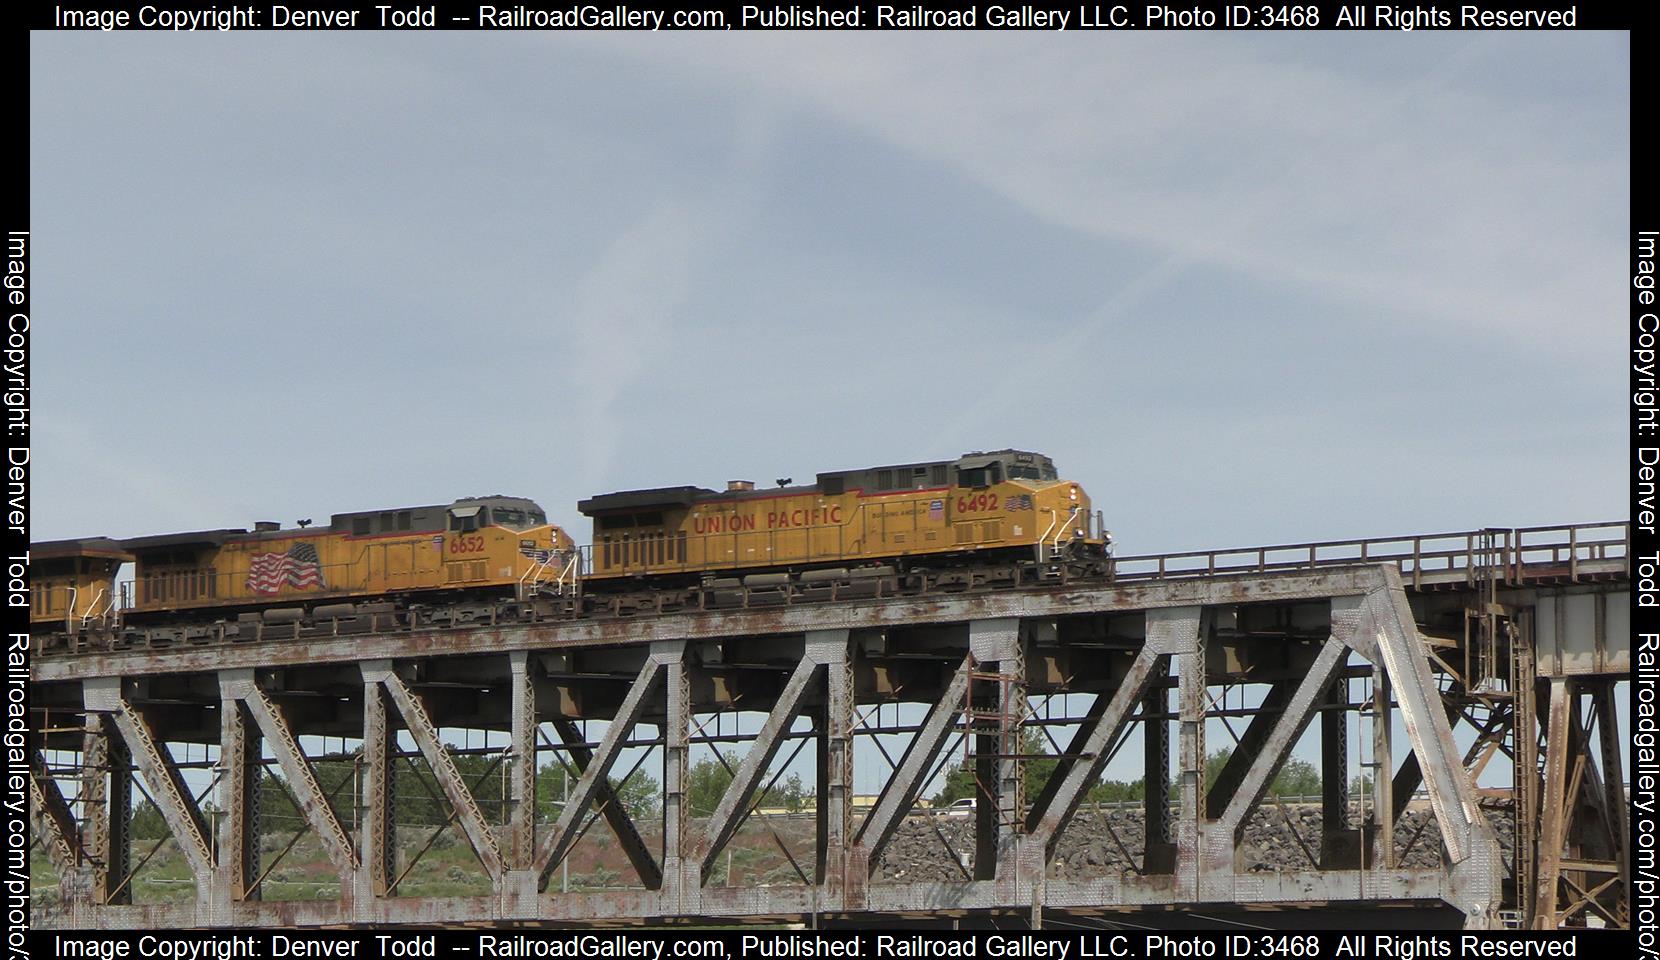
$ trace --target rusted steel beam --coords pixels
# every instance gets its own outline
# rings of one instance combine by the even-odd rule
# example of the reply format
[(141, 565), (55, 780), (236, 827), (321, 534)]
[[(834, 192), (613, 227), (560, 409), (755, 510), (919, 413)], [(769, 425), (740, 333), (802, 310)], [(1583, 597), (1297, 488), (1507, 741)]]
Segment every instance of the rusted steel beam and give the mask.
[(975, 663), (966, 695), (970, 719), (964, 734), (972, 740), (975, 795), (973, 876), (977, 880), (995, 880), (1004, 875), (1012, 877), (1013, 829), (1020, 816), (1022, 766), (1017, 755), (1025, 751), (1021, 724), (1025, 714), (1025, 673), (1019, 619), (996, 618), (969, 621), (969, 648)]
[(310, 665), (417, 657), (465, 656), (486, 649), (496, 651), (642, 646), (655, 642), (806, 633), (821, 630), (883, 629), (896, 624), (946, 624), (1004, 618), (1027, 619), (1188, 606), (1326, 599), (1333, 596), (1361, 596), (1379, 585), (1389, 565), (1366, 564), (1313, 571), (1186, 580), (1088, 584), (963, 595), (865, 600), (750, 610), (692, 612), (647, 618), (594, 619), (358, 635), (346, 637), (185, 646), (163, 650), (138, 649), (102, 651), (96, 656), (43, 657), (30, 665), (36, 682), (161, 673), (215, 672), (220, 669)]
[(698, 908), (699, 876), (688, 833), (689, 808), (686, 796), (691, 712), (690, 667), (683, 655), (684, 647), (679, 647), (663, 662), (665, 711), (664, 720), (663, 807), (663, 883), (661, 891), (661, 909), (682, 915)]
[(387, 661), (373, 661), (362, 665), (365, 678), (375, 680), (386, 690), (449, 803), (462, 830), (494, 886), (499, 886), (504, 874), (495, 836), (441, 741), (424, 705)]
[[(1202, 863), (1201, 846), (1207, 812), (1205, 808), (1205, 731), (1208, 700), (1206, 690), (1206, 655), (1212, 618), (1200, 609), (1193, 609), (1187, 618), (1192, 621), (1191, 630), (1182, 630), (1193, 637), (1184, 649), (1175, 650), (1178, 675), (1178, 722), (1179, 818), (1176, 827), (1176, 858), (1174, 888), (1182, 898), (1198, 902), (1206, 865)], [(1150, 639), (1154, 628), (1153, 613), (1148, 613), (1148, 631)]]
[(1244, 780), (1247, 773), (1265, 747), (1270, 733), (1274, 728), (1297, 686), (1297, 681), (1283, 680), (1271, 685), (1255, 715), (1251, 717), (1239, 742), (1234, 748), (1207, 793), (1205, 801), (1207, 810), (1226, 810)]
[(626, 739), (662, 680), (666, 661), (655, 653), (649, 656), (637, 675), (587, 767), (574, 786), (557, 822), (538, 842), (533, 864), (539, 887), (544, 885), (553, 868), (567, 854), (617, 758)]
[(1541, 798), (1536, 887), (1534, 894), (1533, 929), (1554, 929), (1557, 924), (1558, 888), (1569, 812), (1566, 808), (1566, 772), (1572, 747), (1569, 728), (1569, 712), (1572, 705), (1569, 693), (1569, 680), (1555, 677), (1549, 681), (1548, 720), (1546, 738), (1544, 784)]
[(536, 723), (536, 691), (530, 656), (525, 650), (508, 653), (511, 721), (511, 756), (508, 771), (508, 798), (510, 805), (504, 840), (503, 861), (510, 869), (524, 871), (532, 869), (535, 843), (536, 785), (538, 750)]
[(225, 700), (243, 703), (270, 746), (298, 803), (301, 814), (315, 833), (326, 854), (341, 876), (343, 889), (351, 885), (351, 875), (358, 867), (358, 858), (349, 835), (336, 816), (327, 796), (318, 783), (310, 765), (280, 709), (255, 682), (252, 671), (222, 671), (220, 678)]
[(856, 854), (867, 876), (875, 867), (883, 851), (924, 784), (923, 780), (928, 773), (962, 710), (973, 658), (971, 654), (959, 665), (941, 697), (932, 704), (919, 732), (914, 736), (896, 770), (883, 788), (876, 803), (855, 835)]
[(1341, 708), (1323, 710), (1320, 715), (1321, 772), (1321, 824), (1320, 855), (1317, 865), (1326, 869), (1353, 866), (1348, 855), (1352, 849), (1346, 842), (1350, 835), (1349, 791), (1348, 716), (1349, 689), (1347, 677), (1341, 673), (1329, 688), (1325, 701), (1326, 706)]
[(1146, 682), (1146, 690), (1141, 708), (1143, 733), (1143, 817), (1145, 844), (1142, 871), (1149, 874), (1169, 874), (1174, 872), (1176, 852), (1170, 812), (1171, 786), (1171, 751), (1169, 695), (1167, 685), (1173, 658), (1167, 655), (1160, 658)]
[(388, 695), (378, 681), (365, 677), (363, 691), (364, 717), (363, 744), (363, 798), (359, 831), (361, 868), (355, 890), (356, 900), (366, 902), (388, 895), (396, 873), (395, 773), (394, 762), (396, 739), (393, 733)]
[(1261, 739), (1261, 749), (1241, 778), (1237, 788), (1219, 817), (1225, 833), (1236, 836), (1269, 787), (1274, 775), (1312, 718), (1317, 702), (1324, 697), (1348, 652), (1346, 645), (1334, 638), (1323, 645), (1309, 672), (1285, 701), (1283, 708), (1274, 718), (1271, 728)]
[(847, 630), (808, 633), (804, 645), (808, 653), (825, 666), (825, 696), (823, 705), (815, 711), (816, 793), (815, 883), (824, 889), (826, 906), (844, 903), (848, 882), (848, 849), (854, 789), (853, 774), (854, 753), (852, 736), (854, 682)]
[(697, 847), (701, 880), (706, 884), (719, 854), (738, 828), (763, 775), (782, 742), (781, 734), (787, 732), (800, 711), (809, 687), (823, 667), (804, 652), (803, 657), (794, 669), (734, 775), (731, 783), (708, 823), (705, 835)]
[(230, 901), (259, 899), (261, 892), (258, 882), (261, 826), (258, 815), (258, 784), (262, 772), (260, 738), (257, 726), (251, 730), (245, 709), (237, 698), (222, 695), (220, 710), (219, 804), (221, 812), (218, 824), (219, 873), (215, 881), (221, 896)]
[(1097, 698), (1103, 708), (1092, 722), (1080, 728), (1067, 749), (1068, 753), (1083, 758), (1070, 761), (1064, 773), (1057, 769), (1034, 804), (1028, 817), (1028, 830), (1034, 841), (1043, 844), (1045, 860), (1052, 860), (1064, 831), (1074, 816), (1088, 787), (1094, 784), (1105, 764), (1110, 747), (1116, 741), (1136, 703), (1144, 699), (1148, 682), (1163, 657), (1145, 645), (1137, 654), (1119, 688), (1109, 696), (1104, 694)]
[[(632, 818), (607, 779), (595, 786), (594, 799), (599, 806), (601, 814), (616, 837), (619, 845), (647, 889), (659, 889), (663, 883), (661, 868), (640, 834)], [(569, 751), (579, 771), (584, 771), (592, 761), (593, 752), (584, 746), (585, 738), (577, 722), (566, 719), (557, 719), (552, 722), (556, 732)]]
[(83, 685), (86, 710), (105, 714), (113, 722), (130, 753), (132, 762), (142, 778), (194, 875), (200, 892), (209, 889), (216, 860), (206, 824), (179, 772), (161, 744), (155, 740), (145, 720), (124, 696), (121, 678), (98, 678)]
[[(1478, 807), (1474, 783), (1460, 762), (1459, 754), (1397, 571), (1386, 567), (1381, 569), (1383, 584), (1366, 596), (1354, 642), (1357, 650), (1368, 635), (1375, 653), (1367, 658), (1384, 667), (1412, 749), (1418, 755), (1453, 879), (1453, 903), (1465, 912), (1467, 927), (1486, 927), (1496, 925), (1502, 867), (1496, 836)], [(1373, 783), (1381, 787), (1390, 777), (1387, 770), (1380, 770)]]
[(131, 885), (124, 883), (130, 870), (131, 853), (130, 820), (132, 773), (130, 756), (125, 745), (115, 733), (114, 724), (101, 714), (88, 712), (81, 756), (82, 845), (93, 869), (91, 896), (95, 904), (123, 904), (131, 902)]
[(1630, 888), (1630, 810), (1626, 801), (1617, 713), (1616, 681), (1608, 680), (1594, 689), (1596, 717), (1603, 767), (1602, 771), (1606, 794), (1605, 804), (1613, 819), (1614, 861), (1617, 867), (1619, 879), (1617, 890), (1627, 923), (1630, 915), (1628, 892)]
[(79, 833), (74, 816), (57, 783), (48, 771), (44, 756), (39, 749), (30, 749), (29, 790), (31, 825), (52, 863), (62, 877), (79, 867)]
[(1368, 862), (1385, 869), (1395, 867), (1394, 829), (1397, 818), (1394, 791), (1392, 688), (1390, 675), (1381, 662), (1374, 665), (1372, 717), (1372, 744), (1373, 824), (1372, 847)]
[[(1393, 815), (1397, 820), (1404, 813), (1414, 794), (1422, 783), (1422, 771), (1416, 753), (1409, 753), (1402, 761), (1392, 780)], [(1508, 713), (1494, 708), (1477, 731), (1476, 739), (1464, 754), (1463, 764), (1466, 769), (1480, 756), (1483, 745), (1491, 742), (1496, 735), (1501, 736), (1508, 722)], [(1449, 728), (1455, 727), (1463, 714), (1459, 708), (1456, 690), (1442, 697)]]

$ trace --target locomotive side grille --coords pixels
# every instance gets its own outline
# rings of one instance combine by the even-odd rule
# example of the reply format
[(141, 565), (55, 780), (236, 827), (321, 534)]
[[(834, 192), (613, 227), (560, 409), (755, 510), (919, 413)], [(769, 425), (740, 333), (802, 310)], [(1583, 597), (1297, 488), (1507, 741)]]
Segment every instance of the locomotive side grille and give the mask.
[(446, 564), (446, 581), (452, 583), (473, 580), (481, 580), (486, 578), (486, 562), (481, 560)]
[(1002, 539), (1001, 534), (1001, 521), (983, 522), (982, 527), (983, 532), (982, 539), (988, 541), (994, 541)]
[(962, 523), (955, 525), (955, 543), (960, 544), (972, 542), (974, 538), (973, 524), (969, 523)]

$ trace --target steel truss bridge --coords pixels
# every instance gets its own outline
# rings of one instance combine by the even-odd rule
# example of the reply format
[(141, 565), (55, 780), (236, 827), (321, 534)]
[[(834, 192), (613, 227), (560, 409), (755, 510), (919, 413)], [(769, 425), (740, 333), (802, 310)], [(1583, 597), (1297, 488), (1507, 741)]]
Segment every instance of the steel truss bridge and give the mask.
[[(36, 899), (36, 925), (83, 928), (295, 927), (753, 922), (1170, 925), (1203, 917), (1272, 926), (1416, 924), (1629, 926), (1630, 851), (1614, 685), (1631, 672), (1629, 525), (1614, 523), (1120, 558), (1110, 580), (1002, 591), (734, 609), (657, 616), (399, 631), (342, 621), (285, 640), (112, 649), (90, 636), (31, 663), (33, 837), (61, 880), (55, 900)], [(1108, 760), (1127, 743), (1140, 745), (1145, 791), (1141, 837), (1115, 840), (1132, 868), (1091, 877), (1061, 876), (1054, 861)], [(449, 815), (443, 832), (472, 851), (487, 895), (403, 896), (399, 886), (422, 852), (400, 844), (394, 811), (399, 763), (419, 765)], [(1269, 785), (1305, 733), (1320, 744), (1320, 827), (1299, 867), (1252, 870), (1240, 840), (1250, 818), (1275, 813)], [(281, 780), (338, 879), (338, 894), (296, 901), (268, 898), (271, 870), (295, 842), (260, 815), (257, 784)], [(139, 794), (155, 805), (193, 878), (193, 894), (176, 902), (135, 902), (136, 848), (129, 811)], [(811, 837), (792, 849), (758, 808), (788, 749), (817, 758), (809, 793)], [(563, 891), (552, 877), (599, 820), (634, 870), (609, 889)], [(971, 840), (956, 851), (917, 796), (951, 762), (974, 773)], [(785, 883), (732, 883), (720, 860), (741, 829), (768, 828), (792, 867)], [(937, 834), (953, 880), (885, 879), (878, 866), (908, 822)], [(689, 805), (688, 756), (707, 743), (744, 750), (715, 811), (694, 817)], [(662, 790), (658, 823), (640, 822), (616, 796), (624, 754), (643, 757)], [(458, 768), (457, 731), (489, 731), (499, 800), (488, 804)], [(568, 796), (549, 818), (536, 816), (537, 767), (552, 759), (572, 770)], [(349, 745), (355, 775), (325, 791), (318, 737)], [(854, 804), (854, 760), (881, 769), (883, 785), (872, 807)], [(1405, 811), (1426, 801), (1436, 828), (1402, 838)], [(748, 733), (722, 735), (720, 717), (736, 711), (765, 718)], [(1490, 818), (1502, 809), (1515, 825), (1514, 855), (1503, 851)], [(1412, 844), (1440, 847), (1436, 867), (1406, 866)], [(1042, 791), (1025, 789), (1029, 763), (1055, 764)], [(1207, 786), (1205, 759), (1220, 746), (1233, 753)], [(1508, 766), (1502, 788), (1474, 785)], [(589, 741), (585, 721), (602, 721), (604, 735)]]

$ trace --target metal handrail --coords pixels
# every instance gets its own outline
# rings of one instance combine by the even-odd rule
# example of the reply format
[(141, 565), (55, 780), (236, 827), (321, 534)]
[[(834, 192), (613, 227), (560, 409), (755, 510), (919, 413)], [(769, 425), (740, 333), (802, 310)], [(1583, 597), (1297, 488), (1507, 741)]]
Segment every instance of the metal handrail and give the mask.
[[(1488, 566), (1497, 568), (1503, 581), (1520, 579), (1523, 567), (1548, 564), (1567, 565), (1569, 577), (1577, 579), (1582, 562), (1626, 559), (1629, 555), (1629, 524), (1623, 521), (1544, 527), (1495, 529), (1497, 548), (1484, 550), (1480, 540), (1488, 530), (1266, 546), (1121, 557), (1111, 560), (1113, 576), (1123, 579), (1208, 575), (1224, 572), (1267, 572), (1364, 563), (1394, 562), (1417, 582), (1419, 574), (1462, 572), (1469, 578)], [(1541, 538), (1528, 543), (1523, 535)]]

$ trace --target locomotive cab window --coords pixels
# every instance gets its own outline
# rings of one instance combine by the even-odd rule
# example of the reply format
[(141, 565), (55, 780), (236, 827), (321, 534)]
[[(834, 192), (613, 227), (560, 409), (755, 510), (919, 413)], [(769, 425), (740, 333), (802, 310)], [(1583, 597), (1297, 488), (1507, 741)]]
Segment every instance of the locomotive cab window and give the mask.
[(515, 509), (495, 508), (491, 513), (496, 525), (520, 529), (525, 526), (523, 512)]
[(371, 534), (371, 519), (368, 517), (359, 517), (352, 520), (352, 534), (355, 536), (363, 536)]
[(456, 507), (451, 509), (450, 528), (451, 532), (471, 532), (476, 530), (484, 524), (483, 507)]

